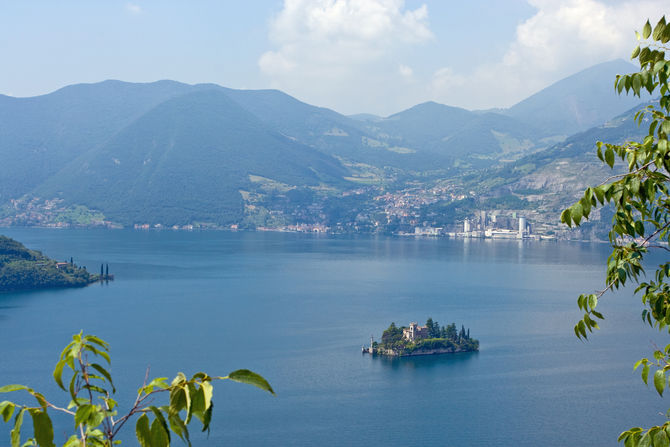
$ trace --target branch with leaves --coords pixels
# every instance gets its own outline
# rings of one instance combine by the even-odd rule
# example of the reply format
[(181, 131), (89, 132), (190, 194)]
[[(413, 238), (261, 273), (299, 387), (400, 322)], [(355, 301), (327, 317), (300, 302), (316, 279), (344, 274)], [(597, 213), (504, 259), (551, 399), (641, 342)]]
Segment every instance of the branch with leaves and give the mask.
[[(80, 333), (73, 336), (73, 340), (63, 350), (53, 372), (53, 378), (60, 388), (69, 393), (70, 401), (67, 407), (56, 406), (40, 393), (24, 385), (7, 385), (0, 388), (0, 393), (26, 391), (38, 401), (36, 406), (21, 405), (8, 401), (0, 401), (0, 415), (7, 424), (15, 413), (14, 424), (10, 437), (12, 447), (34, 446), (45, 447), (55, 447), (52, 421), (48, 413), (49, 409), (73, 416), (76, 432), (65, 443), (63, 447), (110, 447), (121, 443), (116, 437), (124, 425), (136, 416), (136, 437), (142, 447), (169, 447), (174, 434), (190, 446), (189, 425), (193, 417), (200, 421), (203, 431), (209, 430), (213, 409), (213, 380), (228, 380), (249, 384), (274, 394), (272, 387), (262, 376), (245, 369), (235, 371), (224, 377), (210, 376), (202, 372), (196, 373), (190, 379), (180, 372), (169, 384), (164, 376), (149, 381), (149, 369), (147, 369), (142, 387), (138, 390), (134, 403), (128, 412), (119, 417), (117, 401), (111, 397), (116, 392), (111, 375), (101, 362), (111, 365), (108, 343), (95, 336)], [(21, 430), (25, 412), (31, 416), (33, 424), (33, 436), (21, 444)], [(153, 402), (161, 394), (168, 395), (168, 404), (157, 407)], [(63, 375), (68, 370), (71, 375), (66, 388)]]
[[(614, 89), (620, 94), (624, 91), (639, 97), (644, 90), (651, 94), (660, 93), (659, 101), (637, 112), (634, 117), (638, 125), (649, 122), (648, 133), (642, 142), (627, 142), (621, 145), (597, 142), (597, 156), (612, 169), (618, 157), (627, 167), (626, 173), (611, 176), (598, 186), (587, 188), (582, 199), (561, 213), (561, 221), (570, 226), (579, 226), (582, 219), (588, 219), (592, 209), (607, 204), (615, 206), (609, 240), (613, 250), (607, 261), (605, 289), (593, 294), (579, 295), (578, 306), (585, 313), (573, 330), (579, 338), (586, 339), (588, 334), (599, 327), (596, 320), (604, 320), (604, 315), (595, 310), (600, 298), (607, 292), (620, 288), (630, 281), (638, 283), (635, 293), (641, 293), (643, 306), (642, 318), (645, 323), (660, 330), (670, 330), (670, 262), (661, 263), (649, 280), (639, 282), (646, 273), (642, 264), (646, 254), (655, 249), (668, 250), (670, 223), (670, 145), (667, 138), (670, 133), (670, 61), (666, 59), (667, 44), (670, 40), (670, 28), (664, 16), (654, 27), (647, 21), (641, 33), (635, 32), (640, 43), (633, 52), (632, 59), (637, 59), (640, 65), (640, 72), (624, 75), (617, 75)], [(642, 367), (641, 374), (646, 385), (654, 367), (653, 385), (661, 397), (670, 379), (670, 344), (663, 349), (656, 348), (652, 360), (643, 357), (633, 368)], [(670, 447), (670, 420), (664, 424), (647, 429), (636, 427), (621, 433), (619, 439), (626, 447), (639, 446)]]

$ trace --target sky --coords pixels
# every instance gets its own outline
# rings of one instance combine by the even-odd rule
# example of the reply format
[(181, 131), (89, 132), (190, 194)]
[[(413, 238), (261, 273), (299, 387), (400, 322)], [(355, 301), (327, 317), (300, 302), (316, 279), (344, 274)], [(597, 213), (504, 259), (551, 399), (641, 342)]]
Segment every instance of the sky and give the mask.
[(247, 3), (237, 0), (60, 0), (0, 0), (0, 94), (22, 97), (46, 94), (69, 84), (99, 82), (108, 79), (141, 82), (170, 79), (191, 84), (207, 82), (240, 89), (277, 88), (305, 102), (347, 114), (368, 113), (386, 116), (428, 100), (469, 109), (508, 107), (564, 77), (601, 62), (621, 58), (628, 60), (636, 42), (634, 31), (640, 29), (648, 17), (653, 22), (670, 10), (667, 0), (255, 0)]

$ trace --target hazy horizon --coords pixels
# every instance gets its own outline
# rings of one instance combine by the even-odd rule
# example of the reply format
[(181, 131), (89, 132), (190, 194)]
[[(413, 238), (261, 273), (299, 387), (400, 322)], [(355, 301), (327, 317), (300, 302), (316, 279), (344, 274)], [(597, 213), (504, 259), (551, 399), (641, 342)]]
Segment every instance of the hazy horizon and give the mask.
[(348, 0), (266, 0), (249, 5), (207, 2), (194, 5), (171, 2), (118, 0), (102, 3), (69, 2), (61, 3), (39, 2), (7, 4), (0, 20), (0, 42), (4, 42), (4, 61), (13, 69), (0, 72), (0, 94), (25, 98), (48, 93), (68, 85), (117, 79), (129, 82), (150, 82), (164, 78), (189, 84), (212, 83), (236, 89), (278, 89), (307, 103), (329, 108), (344, 114), (367, 113), (385, 116), (429, 100), (471, 110), (506, 108), (561, 79), (596, 64), (619, 58), (627, 60), (635, 44), (634, 29), (639, 29), (646, 19), (658, 20), (664, 6), (661, 1), (517, 0), (502, 3), (491, 0), (455, 5), (437, 1), (369, 0), (361, 3)]

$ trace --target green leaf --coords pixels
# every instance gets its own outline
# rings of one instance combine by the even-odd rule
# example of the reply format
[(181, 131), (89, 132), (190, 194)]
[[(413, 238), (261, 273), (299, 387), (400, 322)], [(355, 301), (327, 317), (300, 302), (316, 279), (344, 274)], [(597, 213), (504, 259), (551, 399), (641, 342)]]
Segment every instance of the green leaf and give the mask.
[(260, 375), (247, 369), (241, 369), (230, 373), (226, 378), (238, 382), (248, 384), (255, 386), (274, 395), (275, 393), (269, 383)]
[(652, 34), (652, 38), (657, 41), (661, 39), (661, 36), (665, 29), (665, 21), (663, 17), (655, 26)]
[(154, 406), (149, 406), (149, 408), (153, 413), (156, 419), (152, 425), (152, 440), (154, 437), (154, 429), (153, 425), (158, 421), (161, 425), (167, 435), (168, 441), (168, 445), (170, 440), (170, 435), (168, 425), (166, 420), (161, 410)]
[(6, 385), (2, 387), (0, 387), (0, 393), (4, 393), (22, 390), (26, 390), (30, 391), (30, 388), (27, 387), (22, 385), (14, 384), (9, 384), (11, 385)]
[(640, 89), (642, 84), (641, 83), (641, 79), (639, 75), (634, 75), (632, 79), (632, 87), (635, 94), (639, 95)]
[(98, 345), (107, 351), (109, 351), (109, 344), (101, 339), (93, 335), (88, 335), (84, 337), (84, 340), (90, 342), (94, 343)]
[(186, 424), (189, 424), (191, 419), (194, 414), (197, 416), (202, 414), (205, 410), (205, 403), (203, 391), (201, 387), (196, 389), (196, 385), (191, 382), (188, 386), (189, 393), (191, 400), (191, 404), (188, 411), (186, 419)]
[(203, 425), (202, 431), (209, 431), (209, 426), (211, 421), (213, 410), (214, 405), (213, 401), (210, 401), (210, 404), (208, 408), (205, 412), (203, 417), (201, 421)]
[(641, 236), (645, 235), (644, 234), (644, 226), (643, 222), (639, 221), (635, 221), (634, 225), (635, 229), (636, 232)]
[(589, 308), (594, 309), (596, 308), (598, 301), (597, 296), (593, 294), (590, 294), (588, 298), (588, 302)]
[(77, 410), (75, 414), (75, 427), (81, 424), (86, 424), (91, 414), (94, 410), (93, 405), (87, 404), (80, 406)]
[(205, 409), (208, 409), (211, 403), (212, 398), (213, 394), (213, 388), (212, 384), (208, 381), (203, 381), (201, 384), (201, 390), (202, 388), (205, 404)]
[(644, 26), (642, 31), (642, 35), (643, 39), (647, 39), (651, 34), (652, 30), (649, 20), (648, 19)]
[(112, 392), (115, 393), (115, 389), (111, 376), (108, 371), (101, 366), (101, 365), (94, 363), (90, 365), (93, 368), (105, 377), (112, 387)]
[(654, 385), (658, 394), (662, 396), (665, 386), (665, 374), (663, 370), (659, 368), (654, 374)]
[(152, 435), (149, 423), (149, 419), (146, 414), (144, 414), (138, 418), (136, 425), (136, 435), (137, 439), (142, 447), (152, 447)]
[(640, 45), (637, 45), (637, 46), (634, 50), (631, 56), (631, 59), (635, 59), (640, 53)]
[(654, 447), (670, 447), (670, 442), (665, 431), (663, 430), (659, 430), (653, 437), (653, 443)]
[(648, 432), (639, 440), (638, 447), (650, 447), (651, 445), (651, 438)]
[(570, 209), (570, 215), (575, 225), (579, 226), (581, 219), (583, 215), (583, 210), (581, 205), (580, 202), (575, 203)]
[(604, 191), (602, 186), (598, 186), (600, 187), (593, 188), (593, 190), (595, 194), (598, 201), (602, 204), (604, 203), (605, 195)]
[(32, 417), (34, 434), (35, 440), (40, 447), (55, 447), (54, 441), (54, 434), (51, 420), (46, 411), (36, 410), (29, 410)]
[(570, 212), (570, 209), (565, 209), (562, 213), (560, 217), (561, 222), (565, 223), (566, 224), (567, 224), (570, 228), (572, 224)]
[(81, 447), (81, 444), (79, 439), (76, 435), (72, 435), (66, 442), (63, 447)]
[(0, 414), (2, 417), (5, 423), (9, 422), (14, 411), (15, 406), (16, 405), (11, 402), (7, 401), (2, 401), (4, 402), (0, 402)]
[(11, 431), (10, 435), (11, 443), (11, 447), (20, 447), (20, 432), (23, 421), (23, 416), (26, 409), (22, 409), (16, 416), (15, 420), (14, 427)]
[(644, 382), (644, 383), (648, 385), (648, 378), (650, 370), (650, 365), (645, 363), (642, 370), (641, 375), (642, 379)]
[(166, 389), (170, 387), (166, 384), (167, 378), (165, 377), (159, 377), (161, 378), (156, 378), (154, 379), (148, 384), (144, 387), (138, 390), (138, 394), (141, 394), (143, 392), (147, 393), (151, 393), (155, 387), (162, 389)]
[(54, 379), (58, 385), (61, 389), (66, 390), (62, 381), (62, 375), (63, 369), (66, 363), (65, 360), (60, 360), (56, 365), (53, 374)]
[(188, 443), (189, 446), (191, 446), (188, 429), (181, 418), (178, 413), (172, 411), (168, 411), (168, 419), (170, 426), (171, 430)]
[(178, 412), (184, 409), (188, 409), (187, 404), (188, 403), (185, 390), (179, 387), (177, 388), (173, 388), (170, 392), (169, 407), (172, 412)]
[(91, 345), (85, 345), (83, 349), (92, 352), (97, 355), (104, 358), (107, 362), (109, 364), (111, 364), (111, 360), (109, 354), (103, 350), (98, 349), (95, 347)]
[(151, 424), (151, 447), (169, 447), (170, 443), (170, 437), (166, 427), (157, 417)]
[(608, 146), (605, 152), (605, 160), (609, 167), (612, 168), (614, 164), (614, 152), (612, 148)]
[(70, 383), (68, 389), (72, 398), (73, 402), (78, 402), (78, 400), (76, 394), (75, 385), (76, 379), (79, 373), (78, 371), (75, 371), (71, 378)]

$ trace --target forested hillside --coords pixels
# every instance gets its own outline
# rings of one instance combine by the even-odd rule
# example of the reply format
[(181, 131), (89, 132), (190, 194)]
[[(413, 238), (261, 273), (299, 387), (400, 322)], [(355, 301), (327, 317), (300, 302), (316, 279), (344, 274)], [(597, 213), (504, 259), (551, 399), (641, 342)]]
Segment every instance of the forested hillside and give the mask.
[(5, 236), (0, 235), (0, 292), (16, 290), (26, 290), (33, 289), (84, 286), (99, 279), (99, 275), (92, 275), (84, 268), (76, 265), (72, 262), (58, 262), (45, 256), (40, 252), (28, 249), (19, 242)]

